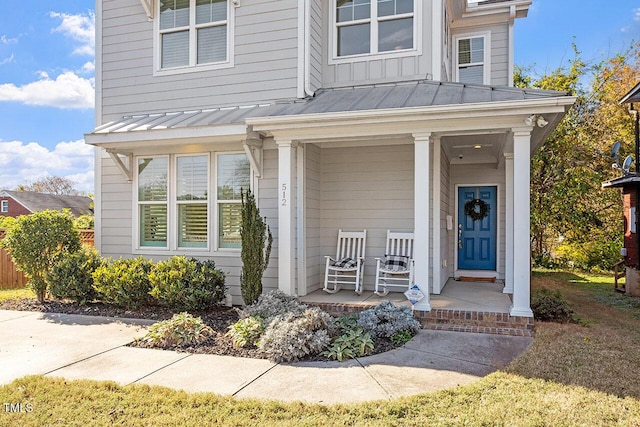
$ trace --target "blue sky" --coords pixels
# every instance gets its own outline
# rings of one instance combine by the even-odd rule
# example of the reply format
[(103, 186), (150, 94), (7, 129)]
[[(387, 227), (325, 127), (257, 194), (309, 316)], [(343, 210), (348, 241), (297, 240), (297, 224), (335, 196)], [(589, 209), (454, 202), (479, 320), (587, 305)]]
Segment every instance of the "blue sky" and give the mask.
[[(83, 143), (83, 134), (93, 129), (94, 47), (92, 35), (94, 28), (94, 0), (22, 0), (0, 16), (0, 188), (12, 189), (19, 184), (31, 182), (47, 174), (69, 177), (81, 191), (93, 192), (93, 150)], [(634, 40), (640, 40), (640, 0), (534, 0), (528, 18), (517, 20), (515, 28), (515, 63), (524, 66), (534, 65), (533, 72), (540, 75), (567, 63), (573, 56), (571, 43), (575, 42), (586, 60), (598, 61), (623, 50)]]

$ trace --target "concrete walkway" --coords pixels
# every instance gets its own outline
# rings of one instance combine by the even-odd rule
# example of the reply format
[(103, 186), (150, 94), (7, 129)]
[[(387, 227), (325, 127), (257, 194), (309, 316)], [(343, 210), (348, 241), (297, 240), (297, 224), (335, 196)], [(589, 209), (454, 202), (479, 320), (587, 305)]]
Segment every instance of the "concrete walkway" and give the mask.
[(407, 344), (390, 352), (343, 362), (308, 362), (289, 364), (275, 364), (266, 360), (210, 355), (200, 355), (170, 351), (126, 347), (135, 337), (142, 336), (149, 321), (88, 316), (8, 311), (0, 310), (0, 384), (6, 384), (25, 375), (45, 375), (70, 379), (112, 380), (124, 385), (132, 383), (158, 385), (194, 392), (210, 392), (242, 398), (246, 397), (331, 404), (393, 398), (448, 388), (469, 383), (506, 365), (531, 344), (532, 338), (423, 330)]

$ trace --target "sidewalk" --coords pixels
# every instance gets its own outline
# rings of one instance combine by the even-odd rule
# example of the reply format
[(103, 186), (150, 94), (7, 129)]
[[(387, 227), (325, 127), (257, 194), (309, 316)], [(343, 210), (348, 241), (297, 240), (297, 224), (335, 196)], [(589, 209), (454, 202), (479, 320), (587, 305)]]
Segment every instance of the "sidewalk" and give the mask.
[(111, 380), (124, 385), (134, 383), (164, 386), (194, 392), (210, 392), (242, 398), (246, 397), (331, 404), (395, 398), (467, 384), (506, 365), (531, 344), (532, 338), (423, 330), (407, 344), (390, 352), (343, 362), (305, 362), (290, 364), (276, 364), (263, 360), (125, 347), (136, 337), (142, 336), (151, 321), (61, 314), (8, 311), (0, 310), (0, 367), (0, 384), (6, 384), (25, 375), (44, 375), (74, 379)]

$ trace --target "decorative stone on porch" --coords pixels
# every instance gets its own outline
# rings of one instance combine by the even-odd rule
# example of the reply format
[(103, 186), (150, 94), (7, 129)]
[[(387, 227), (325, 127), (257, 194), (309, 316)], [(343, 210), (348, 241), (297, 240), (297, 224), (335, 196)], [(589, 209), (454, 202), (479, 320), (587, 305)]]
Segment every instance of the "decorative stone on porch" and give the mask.
[[(460, 282), (450, 279), (440, 295), (430, 295), (431, 311), (416, 310), (415, 315), (424, 329), (520, 336), (533, 336), (534, 322), (533, 317), (511, 316), (509, 310), (512, 303), (509, 295), (502, 292), (503, 283)], [(342, 290), (331, 296), (319, 290), (299, 298), (302, 303), (317, 306), (335, 316), (350, 314), (365, 310), (387, 299), (397, 304), (411, 305), (401, 292), (392, 292), (382, 298), (367, 290), (360, 295), (350, 290)]]

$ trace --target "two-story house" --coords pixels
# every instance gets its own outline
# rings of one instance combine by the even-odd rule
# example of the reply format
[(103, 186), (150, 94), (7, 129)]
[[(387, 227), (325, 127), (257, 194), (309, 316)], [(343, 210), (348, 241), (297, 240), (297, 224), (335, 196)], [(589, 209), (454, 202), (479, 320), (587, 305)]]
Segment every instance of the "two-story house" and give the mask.
[[(493, 277), (504, 283), (504, 292), (512, 295), (511, 315), (530, 316), (529, 160), (575, 100), (558, 92), (512, 88), (514, 25), (527, 15), (532, 0), (490, 0), (469, 4), (464, 0), (96, 0), (96, 128), (85, 140), (96, 147), (96, 245), (104, 256), (146, 256), (158, 259), (178, 253), (212, 259), (228, 273), (227, 284), (239, 304), (240, 247), (239, 234), (240, 188), (251, 187), (276, 239), (263, 286), (302, 296), (322, 287), (325, 255), (334, 254), (338, 229), (368, 231), (364, 287), (371, 290), (376, 268), (372, 258), (384, 255), (387, 230), (414, 231), (415, 284), (427, 295), (415, 308), (430, 311), (429, 294), (439, 294), (449, 279), (460, 276)], [(488, 209), (479, 229), (467, 229), (466, 202), (482, 198)]]

